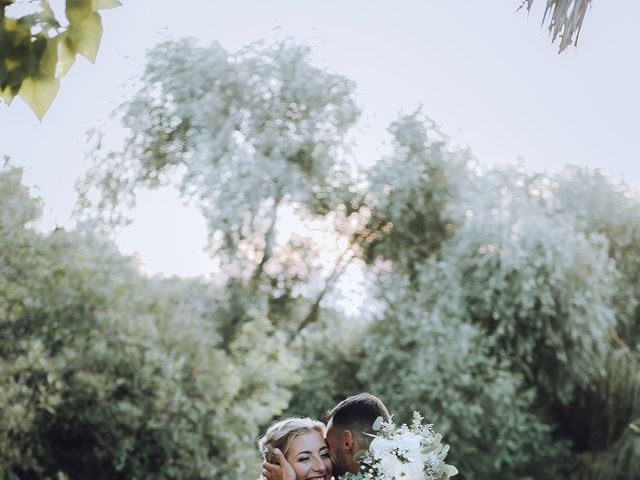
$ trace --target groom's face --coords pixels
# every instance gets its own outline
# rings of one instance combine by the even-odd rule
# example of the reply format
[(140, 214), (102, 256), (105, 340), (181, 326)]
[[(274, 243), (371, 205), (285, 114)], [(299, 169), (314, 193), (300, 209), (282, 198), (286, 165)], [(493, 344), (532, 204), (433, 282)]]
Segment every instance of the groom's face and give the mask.
[(332, 460), (333, 460), (334, 466), (333, 472), (336, 479), (351, 470), (351, 463), (348, 454), (345, 450), (344, 443), (342, 440), (342, 433), (339, 428), (334, 427), (331, 419), (327, 425), (326, 440)]

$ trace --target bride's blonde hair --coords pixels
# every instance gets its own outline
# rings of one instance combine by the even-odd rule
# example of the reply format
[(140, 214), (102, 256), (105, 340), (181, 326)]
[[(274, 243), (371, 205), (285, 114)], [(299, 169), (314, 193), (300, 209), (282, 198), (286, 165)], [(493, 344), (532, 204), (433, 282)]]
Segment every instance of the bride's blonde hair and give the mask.
[(326, 428), (322, 422), (306, 417), (304, 418), (291, 418), (279, 421), (270, 426), (264, 436), (261, 437), (258, 442), (258, 448), (264, 460), (270, 463), (275, 463), (275, 456), (272, 451), (279, 448), (285, 456), (291, 444), (296, 437), (304, 433), (315, 431), (319, 432), (324, 439)]

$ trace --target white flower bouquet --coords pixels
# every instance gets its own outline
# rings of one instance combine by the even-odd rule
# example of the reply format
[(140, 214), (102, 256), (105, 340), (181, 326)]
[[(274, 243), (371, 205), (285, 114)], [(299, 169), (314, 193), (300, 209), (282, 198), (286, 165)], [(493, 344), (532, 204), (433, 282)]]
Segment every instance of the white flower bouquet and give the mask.
[(385, 422), (378, 418), (372, 428), (376, 432), (368, 450), (360, 452), (355, 459), (360, 465), (360, 472), (356, 474), (347, 473), (341, 480), (445, 480), (459, 472), (455, 467), (444, 462), (450, 446), (441, 444), (442, 435), (433, 431), (432, 425), (423, 425), (421, 415), (416, 411), (410, 426), (404, 424), (398, 427), (391, 421)]

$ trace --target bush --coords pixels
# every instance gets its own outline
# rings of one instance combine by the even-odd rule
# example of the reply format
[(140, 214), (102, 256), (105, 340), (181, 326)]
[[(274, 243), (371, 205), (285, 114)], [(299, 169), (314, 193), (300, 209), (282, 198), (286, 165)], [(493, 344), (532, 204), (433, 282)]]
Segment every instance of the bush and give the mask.
[(146, 279), (137, 273), (130, 260), (119, 254), (112, 245), (80, 232), (68, 233), (58, 230), (44, 237), (24, 226), (35, 211), (24, 188), (17, 186), (19, 171), (6, 167), (0, 176), (0, 203), (6, 207), (8, 199), (20, 198), (25, 203), (1, 211), (16, 213), (0, 224), (0, 314), (0, 472), (4, 478), (158, 478), (241, 478), (257, 474), (258, 459), (254, 444), (259, 426), (286, 408), (294, 365), (259, 304), (245, 304), (246, 312), (232, 337), (223, 342), (220, 332), (226, 291), (194, 281)]

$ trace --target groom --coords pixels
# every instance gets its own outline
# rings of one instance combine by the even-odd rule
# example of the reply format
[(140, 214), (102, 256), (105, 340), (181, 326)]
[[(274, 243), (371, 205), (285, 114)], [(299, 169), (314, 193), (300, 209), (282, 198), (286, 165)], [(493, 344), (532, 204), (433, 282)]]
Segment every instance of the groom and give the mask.
[[(327, 425), (326, 440), (334, 466), (334, 475), (336, 479), (348, 472), (356, 474), (359, 470), (359, 465), (355, 462), (353, 457), (358, 451), (367, 449), (372, 439), (370, 435), (374, 433), (372, 427), (376, 419), (381, 416), (386, 422), (391, 418), (386, 407), (380, 399), (368, 393), (360, 393), (343, 400), (327, 413)], [(268, 480), (295, 480), (296, 476), (292, 466), (288, 463), (281, 451), (276, 450), (277, 464), (263, 463), (263, 476)]]

